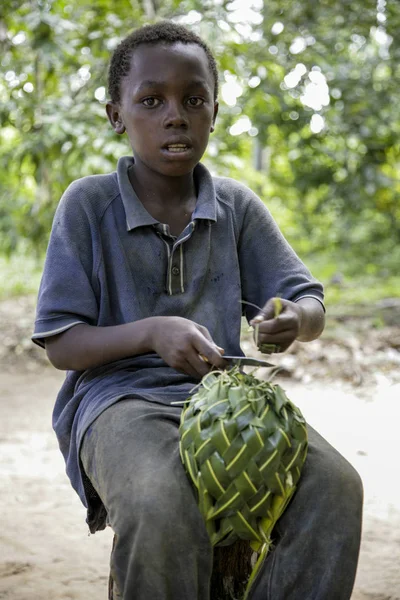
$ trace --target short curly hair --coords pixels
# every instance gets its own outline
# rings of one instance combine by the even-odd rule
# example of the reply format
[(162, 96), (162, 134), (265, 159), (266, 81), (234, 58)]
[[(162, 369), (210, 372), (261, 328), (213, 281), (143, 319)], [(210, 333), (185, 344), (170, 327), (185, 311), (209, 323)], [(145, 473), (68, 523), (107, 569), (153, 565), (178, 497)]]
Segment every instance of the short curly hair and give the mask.
[(108, 74), (108, 91), (110, 99), (114, 103), (120, 103), (120, 85), (121, 81), (129, 72), (131, 64), (131, 58), (135, 49), (142, 44), (154, 45), (158, 43), (175, 44), (173, 43), (195, 44), (203, 48), (208, 59), (209, 67), (214, 79), (214, 98), (216, 99), (218, 95), (218, 71), (215, 59), (209, 48), (201, 38), (183, 26), (170, 21), (162, 21), (155, 24), (148, 25), (138, 28), (121, 41), (114, 51), (111, 58)]

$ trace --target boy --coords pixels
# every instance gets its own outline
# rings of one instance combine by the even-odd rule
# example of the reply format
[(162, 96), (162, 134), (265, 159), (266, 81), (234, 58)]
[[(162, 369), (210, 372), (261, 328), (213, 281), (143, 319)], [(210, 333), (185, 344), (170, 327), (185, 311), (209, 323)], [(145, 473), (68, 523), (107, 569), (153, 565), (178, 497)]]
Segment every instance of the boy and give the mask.
[[(117, 134), (127, 133), (134, 155), (119, 159), (116, 173), (84, 178), (73, 183), (65, 193), (56, 212), (40, 290), (34, 340), (45, 347), (53, 366), (69, 371), (54, 408), (53, 422), (71, 481), (88, 510), (88, 524), (92, 533), (110, 524), (117, 536), (111, 559), (111, 573), (118, 589), (113, 595), (127, 600), (209, 600), (212, 551), (193, 491), (180, 462), (178, 447), (179, 408), (170, 402), (186, 399), (191, 389), (209, 369), (209, 364), (224, 369), (223, 352), (238, 355), (242, 309), (250, 322), (260, 321), (258, 343), (276, 343), (283, 351), (295, 340), (314, 340), (324, 328), (323, 290), (291, 249), (263, 204), (249, 189), (231, 179), (213, 178), (200, 161), (217, 117), (218, 76), (214, 58), (202, 40), (181, 26), (166, 22), (139, 29), (125, 39), (112, 55), (109, 77), (108, 119)], [(309, 453), (297, 493), (275, 530), (276, 545), (253, 586), (251, 597), (255, 599), (322, 600), (350, 599), (358, 557), (362, 498), (360, 479), (349, 464), (309, 427)], [(272, 297), (281, 296), (283, 311), (274, 319)], [(243, 301), (264, 307), (259, 313)]]

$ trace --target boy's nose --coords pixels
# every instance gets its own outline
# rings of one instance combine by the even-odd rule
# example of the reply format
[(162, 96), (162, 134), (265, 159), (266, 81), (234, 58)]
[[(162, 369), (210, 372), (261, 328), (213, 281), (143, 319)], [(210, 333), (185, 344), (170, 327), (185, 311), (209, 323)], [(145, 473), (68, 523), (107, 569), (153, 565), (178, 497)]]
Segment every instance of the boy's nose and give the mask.
[(164, 124), (164, 128), (181, 127), (186, 128), (188, 125), (188, 121), (183, 107), (176, 105), (171, 105), (165, 117)]

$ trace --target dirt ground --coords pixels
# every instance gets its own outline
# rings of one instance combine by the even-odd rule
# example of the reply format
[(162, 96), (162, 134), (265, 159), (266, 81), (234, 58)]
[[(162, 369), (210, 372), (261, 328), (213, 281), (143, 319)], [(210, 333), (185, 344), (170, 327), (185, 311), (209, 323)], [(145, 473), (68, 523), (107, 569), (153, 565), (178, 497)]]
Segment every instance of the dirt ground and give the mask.
[[(0, 599), (15, 600), (107, 600), (108, 561), (112, 534), (110, 529), (88, 537), (84, 508), (70, 486), (51, 426), (51, 412), (63, 375), (50, 367), (32, 351), (22, 332), (31, 322), (31, 305), (19, 305), (19, 331), (6, 329), (4, 316), (15, 310), (15, 305), (0, 306), (0, 324), (3, 332), (2, 347), (8, 347), (8, 360), (1, 360), (0, 392), (1, 396), (0, 441), (0, 501), (2, 509), (2, 526), (0, 530)], [(367, 361), (359, 361), (357, 381), (321, 378), (311, 370), (313, 376), (301, 374), (304, 361), (295, 365), (299, 377), (288, 377), (281, 381), (290, 397), (302, 410), (307, 420), (329, 440), (360, 471), (365, 488), (364, 530), (358, 573), (352, 600), (400, 600), (400, 501), (398, 467), (398, 432), (400, 420), (400, 384), (399, 377), (400, 355), (397, 347), (390, 347), (390, 370), (386, 361), (372, 373)], [(284, 359), (288, 372), (297, 359), (289, 356)], [(321, 355), (321, 342), (313, 342), (310, 346)]]

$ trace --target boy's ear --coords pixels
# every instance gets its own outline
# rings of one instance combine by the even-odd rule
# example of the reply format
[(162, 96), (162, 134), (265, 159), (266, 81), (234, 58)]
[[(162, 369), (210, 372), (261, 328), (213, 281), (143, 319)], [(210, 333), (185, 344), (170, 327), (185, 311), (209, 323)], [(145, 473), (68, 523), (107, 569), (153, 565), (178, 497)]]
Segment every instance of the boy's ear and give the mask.
[(211, 132), (214, 132), (215, 127), (215, 123), (218, 112), (219, 106), (218, 102), (215, 102), (214, 107), (214, 112), (213, 116), (212, 125), (210, 129)]
[(125, 133), (125, 127), (122, 121), (122, 118), (119, 106), (111, 102), (107, 102), (106, 107), (106, 112), (109, 120), (112, 126), (116, 133), (121, 134)]

